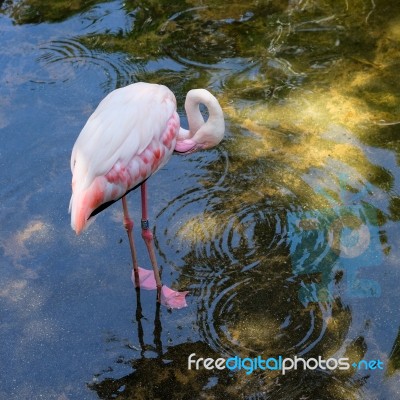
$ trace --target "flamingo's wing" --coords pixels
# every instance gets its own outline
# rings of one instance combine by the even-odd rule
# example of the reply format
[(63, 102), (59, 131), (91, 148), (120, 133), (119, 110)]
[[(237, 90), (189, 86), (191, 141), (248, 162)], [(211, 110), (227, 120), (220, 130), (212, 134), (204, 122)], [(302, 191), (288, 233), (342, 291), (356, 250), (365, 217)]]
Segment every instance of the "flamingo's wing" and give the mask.
[(80, 134), (73, 148), (71, 159), (71, 169), (73, 174), (72, 185), (73, 192), (70, 203), (71, 224), (78, 234), (87, 225), (87, 221), (93, 211), (102, 204), (119, 198), (127, 191), (146, 179), (166, 162), (172, 153), (176, 134), (179, 129), (179, 119), (176, 113), (176, 101), (172, 92), (164, 86), (144, 83), (138, 83), (113, 91), (102, 101), (87, 122)]
[(71, 159), (71, 169), (77, 184), (83, 190), (90, 186), (96, 177), (105, 175), (119, 161), (126, 163), (131, 159), (133, 155), (142, 153), (154, 138), (159, 137), (165, 129), (168, 121), (176, 110), (176, 101), (172, 92), (165, 86), (142, 83), (137, 83), (114, 91), (104, 98), (91, 116), (82, 130), (73, 148)]

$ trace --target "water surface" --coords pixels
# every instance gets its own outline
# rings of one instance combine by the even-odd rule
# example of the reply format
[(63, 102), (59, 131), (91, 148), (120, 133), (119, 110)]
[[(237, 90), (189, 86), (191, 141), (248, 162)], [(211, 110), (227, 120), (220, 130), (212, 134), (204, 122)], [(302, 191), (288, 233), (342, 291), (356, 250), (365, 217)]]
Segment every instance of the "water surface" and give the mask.
[[(226, 2), (218, 1), (67, 1), (6, 0), (0, 3), (0, 126), (2, 138), (0, 148), (0, 254), (2, 262), (0, 288), (0, 398), (9, 399), (295, 399), (391, 399), (399, 397), (400, 340), (399, 329), (399, 244), (400, 230), (399, 169), (400, 87), (398, 72), (400, 61), (400, 10), (395, 0), (338, 1), (320, 0)], [(113, 89), (138, 81), (167, 84), (176, 95), (183, 126), (187, 124), (183, 104), (187, 90), (204, 86), (218, 97), (226, 117), (226, 139), (217, 148), (185, 157), (176, 156), (149, 181), (151, 216), (164, 283), (190, 292), (187, 309), (170, 311), (156, 305), (155, 293), (142, 291), (139, 301), (130, 281), (130, 252), (121, 221), (121, 204), (112, 205), (83, 235), (76, 237), (69, 225), (70, 170), (69, 159), (72, 146), (86, 120), (102, 98)], [(187, 358), (192, 352), (201, 357), (313, 357), (382, 360), (383, 370), (293, 371), (284, 375), (279, 371), (187, 371)], [(134, 192), (128, 197), (134, 219), (140, 220), (139, 194)], [(143, 267), (150, 267), (143, 242), (137, 234), (138, 259)]]

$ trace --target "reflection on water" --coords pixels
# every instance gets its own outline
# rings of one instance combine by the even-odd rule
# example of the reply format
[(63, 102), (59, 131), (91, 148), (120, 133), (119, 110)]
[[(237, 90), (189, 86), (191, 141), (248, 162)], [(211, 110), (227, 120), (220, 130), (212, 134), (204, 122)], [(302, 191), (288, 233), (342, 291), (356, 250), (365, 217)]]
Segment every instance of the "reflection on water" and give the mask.
[[(15, 379), (0, 384), (0, 395), (6, 398), (131, 398), (362, 399), (395, 398), (399, 379), (398, 289), (399, 231), (399, 65), (400, 16), (395, 0), (340, 2), (324, 0), (230, 2), (229, 9), (224, 2), (108, 1), (45, 2), (32, 0), (1, 2), (0, 39), (9, 44), (1, 48), (0, 126), (5, 144), (0, 150), (2, 204), (0, 246), (5, 265), (0, 287), (2, 355), (11, 365), (0, 367), (1, 376), (15, 375)], [(184, 125), (183, 101), (189, 88), (206, 87), (215, 93), (223, 106), (228, 125), (226, 140), (215, 150), (174, 159), (150, 181), (157, 251), (163, 267), (163, 280), (170, 286), (191, 291), (189, 308), (171, 313), (157, 306), (150, 293), (135, 294), (129, 282), (129, 257), (116, 206), (100, 216), (88, 233), (78, 239), (70, 233), (67, 212), (70, 182), (68, 163), (71, 146), (88, 115), (104, 95), (114, 89), (139, 80), (166, 84), (175, 92)], [(353, 363), (365, 359), (382, 359), (385, 371), (297, 370), (283, 376), (279, 371), (246, 373), (211, 370), (187, 371), (187, 358), (192, 352), (201, 357), (331, 357), (348, 357)], [(137, 220), (138, 195), (131, 193), (130, 205)], [(139, 254), (145, 254), (145, 247), (139, 242)]]

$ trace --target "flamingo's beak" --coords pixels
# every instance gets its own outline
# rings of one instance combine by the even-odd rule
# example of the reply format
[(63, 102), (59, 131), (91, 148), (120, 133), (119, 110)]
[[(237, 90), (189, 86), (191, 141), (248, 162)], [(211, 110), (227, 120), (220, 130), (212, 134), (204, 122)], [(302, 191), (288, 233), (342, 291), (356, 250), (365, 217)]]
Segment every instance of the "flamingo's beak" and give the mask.
[(190, 154), (197, 151), (202, 149), (203, 147), (202, 145), (191, 139), (185, 139), (187, 140), (177, 141), (174, 151), (174, 152), (180, 154)]

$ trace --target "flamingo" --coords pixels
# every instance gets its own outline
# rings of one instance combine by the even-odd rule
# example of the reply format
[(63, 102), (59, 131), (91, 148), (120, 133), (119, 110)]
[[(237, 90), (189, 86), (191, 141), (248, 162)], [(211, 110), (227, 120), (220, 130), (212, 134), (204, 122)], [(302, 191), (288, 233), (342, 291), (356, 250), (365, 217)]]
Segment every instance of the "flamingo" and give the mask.
[[(223, 139), (225, 127), (223, 113), (217, 99), (205, 89), (196, 89), (188, 91), (185, 102), (185, 108), (189, 125), (189, 131), (180, 127), (180, 121), (176, 108), (176, 99), (171, 90), (162, 85), (139, 82), (112, 91), (103, 99), (88, 120), (79, 135), (73, 147), (71, 156), (72, 192), (69, 208), (72, 228), (78, 235), (92, 223), (98, 213), (120, 199), (122, 200), (124, 226), (128, 236), (133, 265), (132, 278), (137, 288), (157, 289), (157, 300), (171, 308), (179, 308), (186, 305), (185, 297), (188, 292), (176, 292), (162, 285), (153, 244), (153, 235), (149, 226), (147, 206), (147, 179), (166, 164), (174, 152), (182, 154), (187, 154), (216, 146)], [(133, 234), (133, 221), (129, 215), (126, 194), (139, 187), (141, 191), (142, 214), (141, 229), (152, 266), (152, 271), (139, 267)], [(200, 104), (204, 104), (208, 108), (209, 118), (204, 120), (199, 108)]]

